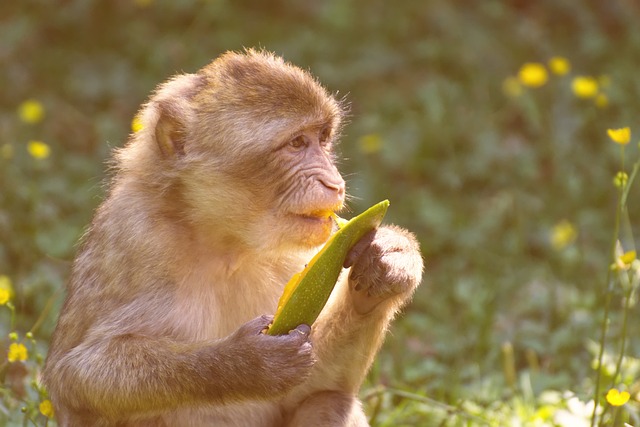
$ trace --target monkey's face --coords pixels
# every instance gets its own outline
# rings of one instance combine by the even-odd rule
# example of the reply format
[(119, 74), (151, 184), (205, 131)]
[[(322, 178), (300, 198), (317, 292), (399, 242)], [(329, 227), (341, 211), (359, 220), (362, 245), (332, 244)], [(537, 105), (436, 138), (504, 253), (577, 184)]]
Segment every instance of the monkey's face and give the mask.
[[(245, 151), (240, 153), (237, 163), (229, 168), (230, 162), (225, 168), (236, 183), (236, 191), (241, 188), (243, 197), (235, 199), (234, 204), (241, 200), (245, 200), (240, 205), (245, 213), (243, 218), (247, 223), (246, 228), (254, 242), (262, 240), (264, 247), (302, 246), (313, 247), (324, 243), (330, 235), (333, 224), (330, 214), (342, 208), (345, 198), (345, 183), (335, 164), (334, 141), (336, 133), (330, 118), (315, 117), (313, 121), (308, 120), (306, 126), (296, 127), (289, 119), (285, 122), (274, 121), (271, 125), (263, 124), (262, 129), (265, 138), (243, 146)], [(270, 127), (273, 132), (266, 132)]]
[(323, 243), (329, 236), (332, 226), (331, 213), (341, 208), (345, 197), (345, 183), (334, 163), (333, 140), (333, 130), (330, 123), (324, 123), (319, 125), (309, 126), (294, 133), (280, 143), (273, 154), (278, 158), (273, 162), (274, 176), (278, 176), (278, 184), (275, 188), (274, 200), (276, 213), (282, 226), (291, 238), (303, 244), (314, 246)]
[(212, 156), (225, 162), (219, 165), (225, 177), (233, 177), (225, 191), (235, 193), (236, 197), (223, 209), (230, 214), (238, 207), (243, 209), (245, 217), (241, 219), (233, 215), (233, 221), (243, 221), (243, 233), (254, 241), (261, 240), (264, 247), (281, 247), (289, 245), (312, 247), (322, 244), (329, 236), (332, 228), (331, 213), (342, 207), (345, 196), (345, 184), (335, 165), (333, 148), (344, 112), (341, 105), (308, 73), (273, 56), (253, 52), (246, 55), (228, 55), (213, 63), (202, 71), (210, 85), (198, 95), (198, 121), (205, 124), (200, 135), (207, 149), (216, 151)]
[[(318, 246), (328, 239), (332, 226), (330, 213), (342, 207), (345, 196), (345, 184), (335, 165), (333, 148), (344, 112), (341, 104), (316, 82), (310, 74), (272, 55), (251, 51), (244, 55), (231, 53), (224, 55), (194, 75), (186, 75), (173, 79), (159, 89), (146, 111), (150, 123), (156, 120), (154, 138), (164, 159), (173, 163), (167, 168), (179, 181), (178, 189), (183, 195), (185, 216), (205, 238), (262, 250), (279, 249), (289, 246), (304, 247)], [(150, 162), (152, 168), (159, 166)]]
[(220, 151), (208, 149), (198, 156), (202, 159), (185, 170), (184, 187), (195, 213), (206, 228), (226, 233), (233, 240), (248, 243), (257, 248), (314, 247), (326, 242), (332, 230), (333, 224), (330, 214), (342, 208), (345, 198), (345, 183), (335, 164), (334, 143), (335, 131), (330, 121), (320, 120), (299, 129), (289, 123), (261, 124), (263, 138), (250, 138), (250, 134), (257, 135), (253, 130), (243, 135), (236, 134), (233, 139), (247, 142), (233, 150), (227, 147)]

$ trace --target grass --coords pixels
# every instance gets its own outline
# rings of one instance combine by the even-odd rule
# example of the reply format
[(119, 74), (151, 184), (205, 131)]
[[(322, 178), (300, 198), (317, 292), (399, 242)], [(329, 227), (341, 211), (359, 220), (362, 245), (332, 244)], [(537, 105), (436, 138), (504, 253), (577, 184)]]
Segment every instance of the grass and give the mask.
[[(2, 17), (0, 127), (0, 290), (10, 282), (13, 310), (0, 306), (0, 334), (7, 356), (11, 343), (26, 345), (28, 359), (2, 365), (0, 425), (44, 425), (47, 419), (38, 407), (47, 397), (36, 381), (77, 241), (103, 194), (104, 164), (110, 150), (126, 140), (135, 111), (155, 85), (177, 71), (194, 71), (225, 50), (261, 45), (314, 72), (330, 90), (347, 96), (353, 110), (341, 147), (354, 213), (388, 197), (393, 204), (387, 218), (418, 233), (427, 266), (426, 278), (415, 299), (396, 322), (361, 394), (374, 426), (430, 425), (461, 426), (574, 425), (639, 426), (640, 350), (637, 334), (638, 261), (619, 261), (634, 248), (640, 217), (637, 182), (640, 93), (635, 57), (640, 48), (637, 26), (640, 9), (634, 2), (577, 2), (569, 0), (455, 2), (443, 0), (391, 4), (378, 0), (305, 2), (277, 1), (268, 5), (218, 1), (68, 1), (65, 7), (29, 0), (0, 5)], [(629, 126), (632, 140), (623, 147), (613, 142), (606, 131)], [(610, 389), (630, 392), (629, 402), (613, 407), (605, 398)], [(565, 75), (554, 73), (551, 58), (565, 58), (570, 66)]]

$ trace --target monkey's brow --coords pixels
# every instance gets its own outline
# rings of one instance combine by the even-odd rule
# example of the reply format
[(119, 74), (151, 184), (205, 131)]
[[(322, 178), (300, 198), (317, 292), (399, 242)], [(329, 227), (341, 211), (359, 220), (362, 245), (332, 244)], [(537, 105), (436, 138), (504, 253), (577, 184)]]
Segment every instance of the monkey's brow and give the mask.
[(331, 120), (324, 120), (320, 121), (314, 122), (298, 127), (295, 131), (290, 133), (288, 137), (289, 140), (294, 138), (306, 132), (320, 132), (326, 128), (330, 129), (332, 135), (334, 132), (334, 128), (333, 124)]

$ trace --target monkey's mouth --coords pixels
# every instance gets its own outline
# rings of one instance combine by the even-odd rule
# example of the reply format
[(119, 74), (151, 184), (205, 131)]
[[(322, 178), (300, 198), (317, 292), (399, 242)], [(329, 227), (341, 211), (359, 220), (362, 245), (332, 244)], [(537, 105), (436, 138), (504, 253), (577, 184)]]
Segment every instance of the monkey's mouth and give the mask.
[(333, 214), (333, 210), (319, 210), (315, 211), (302, 213), (291, 213), (291, 216), (305, 224), (312, 226), (321, 226), (325, 227), (332, 224), (333, 222), (331, 215)]
[(334, 222), (331, 216), (332, 211), (314, 212), (303, 213), (289, 213), (288, 230), (293, 233), (290, 237), (294, 235), (306, 246), (313, 247), (323, 244), (330, 235), (334, 227)]
[(319, 211), (317, 212), (308, 213), (302, 214), (293, 214), (298, 218), (304, 221), (314, 223), (319, 223), (323, 224), (332, 222), (331, 217), (332, 211)]

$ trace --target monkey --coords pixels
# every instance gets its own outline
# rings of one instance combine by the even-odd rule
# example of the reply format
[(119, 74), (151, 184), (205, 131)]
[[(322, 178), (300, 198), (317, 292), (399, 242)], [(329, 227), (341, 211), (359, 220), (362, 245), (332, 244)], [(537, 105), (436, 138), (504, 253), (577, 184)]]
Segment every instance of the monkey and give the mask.
[(312, 74), (265, 50), (246, 49), (240, 52), (227, 51), (197, 72), (177, 75), (160, 85), (138, 112), (143, 128), (131, 134), (125, 146), (114, 150), (106, 196), (81, 240), (42, 374), (60, 426), (368, 426), (368, 422), (357, 394), (394, 316), (408, 303), (422, 279), (423, 261), (415, 235), (395, 225), (382, 226), (366, 235), (349, 251), (340, 279), (314, 325), (300, 325), (281, 337), (265, 334), (285, 284), (293, 274), (300, 271), (333, 232), (331, 213), (344, 209), (346, 185), (336, 165), (336, 148), (347, 110), (346, 102), (329, 93)]

